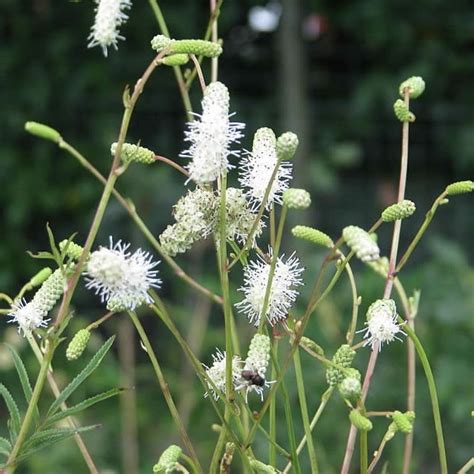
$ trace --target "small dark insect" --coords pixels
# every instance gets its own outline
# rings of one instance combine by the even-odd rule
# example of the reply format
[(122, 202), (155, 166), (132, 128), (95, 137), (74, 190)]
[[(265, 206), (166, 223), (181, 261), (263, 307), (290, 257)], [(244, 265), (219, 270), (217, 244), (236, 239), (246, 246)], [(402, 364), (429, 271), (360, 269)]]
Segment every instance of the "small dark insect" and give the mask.
[(251, 385), (255, 385), (261, 387), (265, 386), (265, 379), (255, 372), (250, 370), (243, 370), (241, 374), (242, 378), (249, 382), (250, 382)]

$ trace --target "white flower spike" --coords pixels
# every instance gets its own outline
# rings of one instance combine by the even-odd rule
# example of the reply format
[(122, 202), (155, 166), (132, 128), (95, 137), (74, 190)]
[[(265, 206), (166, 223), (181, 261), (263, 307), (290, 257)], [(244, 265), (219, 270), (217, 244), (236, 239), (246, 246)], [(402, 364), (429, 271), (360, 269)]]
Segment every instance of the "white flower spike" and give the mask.
[[(279, 321), (286, 319), (289, 310), (299, 294), (295, 287), (302, 285), (303, 283), (300, 277), (304, 269), (300, 265), (299, 259), (293, 254), (285, 261), (283, 256), (278, 258), (275, 269), (266, 312), (266, 316), (272, 327)], [(270, 270), (270, 264), (266, 262), (263, 258), (259, 257), (257, 261), (252, 262), (244, 268), (245, 285), (239, 289), (245, 296), (243, 300), (235, 305), (239, 310), (247, 315), (250, 322), (257, 326), (259, 325), (264, 303), (265, 296)]]
[(88, 46), (90, 48), (96, 46), (101, 46), (104, 56), (107, 57), (107, 48), (112, 46), (117, 50), (118, 40), (126, 39), (121, 36), (119, 30), (120, 26), (126, 22), (129, 17), (123, 12), (127, 9), (130, 9), (132, 5), (131, 0), (96, 0), (97, 3), (95, 21), (88, 39), (90, 40)]
[(188, 167), (190, 178), (199, 184), (212, 183), (227, 170), (231, 168), (228, 157), (232, 155), (237, 157), (240, 152), (230, 149), (231, 144), (240, 140), (243, 135), (241, 130), (246, 126), (242, 123), (229, 121), (229, 93), (227, 87), (220, 82), (213, 82), (206, 88), (202, 102), (202, 115), (198, 115), (197, 119), (187, 124), (188, 129), (185, 133), (185, 140), (191, 143), (190, 148), (182, 152), (181, 156), (192, 160)]
[[(207, 382), (209, 390), (204, 395), (206, 398), (210, 393), (216, 401), (221, 396), (226, 394), (226, 353), (217, 349), (215, 354), (212, 355), (213, 363), (211, 367), (209, 367), (203, 364), (206, 370), (206, 373), (215, 386), (215, 388), (208, 382)], [(234, 355), (232, 363), (232, 377), (234, 388), (237, 388), (239, 383), (242, 366), (242, 362), (239, 356)]]

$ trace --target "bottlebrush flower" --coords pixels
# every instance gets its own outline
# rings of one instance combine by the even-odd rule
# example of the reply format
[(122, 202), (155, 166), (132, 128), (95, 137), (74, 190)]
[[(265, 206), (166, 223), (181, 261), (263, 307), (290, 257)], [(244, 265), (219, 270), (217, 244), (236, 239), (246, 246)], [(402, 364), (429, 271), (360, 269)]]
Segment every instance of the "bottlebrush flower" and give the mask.
[[(206, 373), (215, 386), (215, 388), (208, 382), (207, 382), (209, 390), (204, 395), (206, 398), (211, 393), (215, 400), (218, 400), (220, 396), (225, 395), (226, 391), (226, 352), (221, 352), (218, 348), (215, 354), (212, 355), (213, 363), (211, 367), (209, 367), (203, 364), (206, 370)], [(238, 385), (242, 368), (242, 362), (239, 356), (234, 355), (232, 362), (232, 378), (234, 387), (235, 389)]]
[(199, 184), (212, 183), (227, 170), (231, 167), (228, 161), (229, 155), (238, 156), (238, 151), (230, 150), (231, 143), (238, 142), (243, 135), (240, 131), (246, 126), (242, 123), (229, 121), (229, 93), (226, 86), (220, 82), (214, 82), (207, 87), (202, 101), (202, 115), (197, 115), (197, 119), (187, 124), (188, 129), (185, 133), (185, 140), (191, 143), (190, 148), (182, 152), (181, 156), (192, 160), (188, 167), (190, 178)]
[(158, 287), (161, 282), (156, 276), (158, 270), (151, 270), (160, 262), (155, 262), (150, 254), (140, 249), (136, 250), (133, 254), (127, 251), (131, 244), (124, 244), (119, 240), (115, 245), (110, 237), (110, 248), (102, 247), (98, 250), (91, 253), (86, 269), (87, 281), (86, 287), (93, 290), (100, 295), (102, 302), (107, 301), (110, 310), (128, 309), (133, 310), (142, 303), (152, 301), (147, 291), (152, 287)]
[(107, 48), (111, 46), (117, 49), (118, 40), (124, 40), (125, 38), (119, 34), (119, 27), (129, 18), (123, 11), (131, 8), (132, 4), (130, 0), (96, 0), (97, 3), (95, 21), (88, 39), (90, 40), (88, 46), (90, 48), (98, 45), (101, 46), (104, 56), (107, 57)]
[[(283, 256), (278, 258), (276, 264), (266, 310), (266, 316), (271, 325), (275, 324), (279, 321), (286, 319), (287, 313), (299, 294), (293, 287), (302, 285), (302, 281), (300, 277), (303, 271), (298, 258), (293, 254), (284, 262)], [(258, 260), (252, 262), (244, 268), (244, 273), (245, 285), (239, 289), (245, 296), (243, 300), (235, 305), (239, 310), (246, 314), (250, 322), (258, 326), (263, 309), (265, 296), (270, 270), (270, 264), (268, 263), (259, 256)]]
[(28, 333), (37, 328), (47, 326), (47, 320), (44, 319), (44, 313), (32, 301), (27, 303), (25, 299), (14, 302), (12, 306), (12, 311), (7, 315), (11, 317), (10, 322), (18, 323), (18, 330), (23, 332), (23, 334)]

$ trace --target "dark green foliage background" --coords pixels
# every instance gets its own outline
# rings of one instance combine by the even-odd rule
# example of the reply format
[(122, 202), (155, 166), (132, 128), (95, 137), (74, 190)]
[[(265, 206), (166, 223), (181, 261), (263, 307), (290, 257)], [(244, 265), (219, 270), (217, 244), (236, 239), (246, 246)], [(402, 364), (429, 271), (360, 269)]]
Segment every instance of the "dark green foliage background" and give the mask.
[[(291, 216), (291, 223), (313, 224), (336, 238), (345, 224), (370, 225), (395, 196), (399, 163), (400, 127), (391, 113), (399, 82), (411, 74), (422, 75), (428, 85), (425, 93), (412, 107), (418, 118), (411, 132), (410, 170), (407, 197), (417, 202), (418, 213), (403, 225), (402, 249), (408, 243), (432, 201), (449, 182), (474, 177), (474, 118), (474, 13), (468, 0), (455, 2), (398, 0), (343, 2), (286, 0), (284, 7), (298, 5), (301, 19), (287, 37), (284, 32), (257, 34), (247, 26), (248, 8), (264, 2), (250, 1), (224, 2), (220, 26), (225, 50), (220, 62), (220, 78), (229, 86), (235, 118), (248, 124), (244, 147), (249, 148), (256, 127), (271, 126), (279, 133), (292, 127), (303, 139), (294, 184), (310, 188), (314, 203), (310, 211)], [(93, 2), (1, 0), (0, 9), (0, 166), (0, 201), (2, 205), (0, 252), (0, 291), (12, 294), (42, 266), (24, 252), (47, 249), (45, 222), (49, 222), (59, 240), (77, 231), (79, 243), (84, 240), (102, 187), (71, 158), (52, 145), (25, 134), (23, 126), (26, 120), (37, 120), (55, 127), (105, 174), (110, 164), (109, 144), (116, 140), (122, 113), (121, 94), (126, 84), (133, 84), (153, 57), (148, 41), (159, 31), (147, 2), (136, 2), (123, 32), (127, 39), (105, 59), (98, 48), (88, 50), (86, 38), (93, 20)], [(406, 288), (423, 290), (417, 329), (429, 355), (438, 385), (451, 471), (458, 469), (472, 454), (472, 331), (474, 300), (472, 196), (460, 196), (441, 210), (405, 272)], [(163, 155), (176, 158), (183, 147), (184, 113), (171, 69), (158, 71), (151, 79), (133, 117), (128, 141), (139, 141)], [(178, 401), (189, 395), (195, 402), (189, 430), (204, 460), (216, 437), (209, 426), (217, 420), (204, 400), (197, 379), (187, 376), (181, 354), (162, 324), (144, 311), (144, 320)], [(138, 363), (136, 373), (141, 472), (148, 472), (162, 450), (177, 438), (145, 355), (136, 342)], [(151, 169), (135, 166), (119, 181), (118, 188), (133, 199), (146, 223), (158, 235), (171, 220), (170, 207), (183, 192), (183, 179), (172, 170), (158, 164)], [(84, 436), (103, 472), (125, 472), (121, 466), (119, 400), (110, 400), (83, 415), (82, 423), (100, 423), (103, 427)], [(372, 410), (405, 408), (405, 353), (403, 344), (395, 343), (384, 349), (371, 390), (369, 405)], [(346, 281), (342, 281), (314, 318), (308, 331), (331, 355), (342, 342), (352, 303)], [(348, 421), (343, 403), (335, 397), (321, 421), (316, 439), (323, 473), (336, 473), (344, 450)], [(413, 472), (437, 472), (437, 455), (427, 387), (420, 367), (417, 385), (417, 418)], [(207, 2), (184, 0), (161, 4), (173, 37), (201, 37), (207, 22)], [(185, 332), (204, 303), (162, 264), (163, 296)], [(55, 474), (87, 472), (73, 442), (69, 441), (33, 459), (18, 472)], [(148, 247), (119, 205), (112, 201), (96, 243), (105, 244), (109, 235)], [(76, 396), (76, 401), (122, 383), (116, 350)], [(206, 244), (178, 260), (187, 270), (211, 287), (218, 287)], [(82, 289), (76, 294), (76, 317), (68, 330), (70, 336), (103, 313), (98, 300)], [(306, 268), (307, 287), (298, 304), (301, 309), (323, 254), (308, 245), (294, 241), (288, 231), (285, 250), (296, 248)], [(325, 387), (323, 370), (303, 355), (310, 408), (314, 410)], [(222, 315), (214, 306), (205, 335), (201, 359), (208, 362), (215, 346), (222, 346)], [(381, 294), (382, 282), (362, 267), (355, 266), (363, 300), (361, 312)], [(297, 43), (301, 68), (290, 81), (284, 77), (285, 45)], [(0, 353), (0, 378), (18, 397), (21, 390), (3, 348)], [(66, 383), (85, 362), (67, 363), (60, 349), (54, 365), (59, 379)], [(395, 439), (386, 452), (393, 472), (399, 472), (403, 440)], [(109, 334), (117, 332), (118, 318), (92, 337), (89, 356)], [(21, 353), (32, 375), (37, 374), (37, 363), (26, 346)], [(370, 435), (370, 449), (375, 450), (385, 427), (382, 421)], [(390, 230), (387, 225), (378, 235), (382, 251), (388, 253)], [(300, 33), (313, 21), (321, 26), (321, 34), (311, 38)], [(1, 324), (2, 339), (19, 344), (12, 327)], [(1, 427), (7, 428), (4, 403), (0, 404)], [(295, 94), (303, 99), (303, 107), (284, 98)], [(241, 284), (239, 271), (232, 273), (233, 290)], [(198, 110), (199, 92), (196, 82), (193, 92), (193, 103)], [(355, 365), (362, 370), (366, 363), (361, 351)], [(241, 327), (250, 335), (247, 324), (240, 318)], [(287, 442), (283, 423), (280, 441)], [(292, 394), (297, 419), (297, 398)], [(290, 372), (287, 385), (294, 386)], [(267, 459), (263, 442), (261, 457)]]

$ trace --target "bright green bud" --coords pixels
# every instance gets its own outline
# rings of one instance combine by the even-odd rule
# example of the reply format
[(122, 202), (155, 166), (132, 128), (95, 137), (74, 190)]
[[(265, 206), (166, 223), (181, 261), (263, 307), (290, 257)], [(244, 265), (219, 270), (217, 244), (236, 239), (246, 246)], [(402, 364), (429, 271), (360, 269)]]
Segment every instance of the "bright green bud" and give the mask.
[[(145, 164), (150, 164), (155, 162), (155, 153), (147, 148), (132, 144), (127, 143), (123, 143), (121, 150), (121, 159), (124, 163), (137, 162)], [(111, 146), (111, 153), (114, 157), (117, 147), (117, 143), (113, 143)]]
[(174, 55), (167, 56), (162, 59), (162, 64), (169, 66), (180, 66), (186, 64), (189, 60), (189, 55), (187, 54), (172, 54)]
[(307, 349), (311, 350), (312, 351), (319, 355), (324, 356), (324, 351), (321, 346), (320, 346), (315, 342), (311, 339), (305, 336), (302, 336), (300, 340), (300, 345)]
[(372, 430), (373, 426), (371, 421), (366, 417), (362, 415), (359, 411), (354, 409), (350, 413), (349, 417), (352, 424), (360, 431), (368, 431)]
[(170, 53), (177, 54), (193, 54), (197, 56), (202, 56), (210, 58), (217, 57), (222, 53), (222, 46), (218, 43), (202, 40), (190, 39), (185, 40), (176, 40), (171, 43)]
[(321, 245), (329, 248), (333, 247), (334, 244), (331, 238), (326, 234), (318, 230), (311, 227), (299, 225), (292, 228), (292, 233), (295, 237), (307, 240), (317, 245)]
[(66, 280), (59, 268), (46, 279), (39, 290), (35, 294), (32, 300), (33, 303), (42, 314), (44, 318), (54, 306), (63, 294)]
[(58, 143), (62, 140), (62, 138), (58, 131), (46, 125), (36, 122), (30, 121), (25, 123), (25, 130), (31, 134), (45, 139), (53, 142)]
[(392, 205), (388, 207), (382, 212), (381, 217), (384, 222), (391, 222), (397, 220), (406, 218), (411, 216), (415, 212), (416, 208), (415, 203), (409, 200), (403, 200), (400, 202)]
[(396, 117), (402, 122), (414, 122), (416, 118), (414, 114), (410, 111), (408, 107), (402, 99), (397, 99), (393, 106), (394, 112)]
[[(355, 352), (349, 345), (345, 344), (338, 349), (332, 359), (332, 362), (340, 367), (349, 369), (355, 356)], [(333, 366), (328, 366), (326, 373), (326, 380), (330, 386), (335, 386), (342, 382), (345, 377), (345, 373), (338, 368)]]
[(404, 97), (404, 89), (408, 89), (409, 94), (410, 98), (415, 99), (419, 97), (423, 93), (425, 89), (425, 82), (421, 77), (417, 76), (413, 76), (400, 84), (399, 89), (400, 96)]
[(288, 208), (293, 209), (305, 209), (309, 207), (311, 203), (311, 196), (307, 191), (303, 189), (290, 188), (285, 190), (283, 194), (283, 202)]
[(182, 449), (176, 445), (171, 445), (163, 452), (159, 459), (158, 463), (153, 466), (153, 473), (167, 473), (173, 471), (178, 460), (182, 453)]
[(258, 473), (265, 474), (276, 474), (278, 471), (273, 467), (255, 459), (253, 459), (249, 458), (249, 462), (251, 467)]
[(52, 273), (52, 269), (48, 267), (45, 267), (30, 279), (29, 284), (31, 287), (35, 287), (39, 286), (44, 282), (50, 277)]
[(70, 361), (78, 359), (82, 354), (86, 348), (90, 338), (91, 334), (89, 330), (85, 329), (81, 329), (75, 334), (73, 338), (70, 342), (67, 348), (66, 353), (66, 358)]
[(366, 231), (356, 226), (348, 226), (343, 229), (343, 237), (347, 245), (355, 252), (357, 257), (364, 262), (369, 262), (380, 258), (380, 251), (378, 245)]
[(80, 257), (83, 251), (83, 247), (71, 241), (70, 240), (68, 245), (68, 240), (64, 240), (60, 242), (59, 247), (61, 251), (65, 251), (64, 250), (67, 244), (67, 256), (68, 256), (75, 260), (79, 260)]
[(462, 194), (466, 193), (471, 192), (474, 190), (474, 182), (471, 180), (465, 180), (467, 181), (462, 181), (456, 182), (451, 184), (446, 187), (446, 193), (449, 195), (453, 195)]
[(411, 433), (413, 428), (412, 422), (410, 420), (409, 416), (399, 411), (394, 411), (392, 414), (392, 418), (397, 427), (397, 429), (403, 433)]
[(278, 137), (276, 144), (276, 148), (278, 159), (281, 161), (287, 161), (292, 159), (296, 152), (299, 142), (298, 138), (296, 134), (292, 132), (286, 132)]
[(172, 44), (174, 40), (173, 40), (166, 36), (159, 34), (152, 38), (151, 42), (151, 46), (154, 51), (159, 52), (166, 48)]
[(338, 390), (343, 398), (350, 401), (355, 402), (360, 398), (361, 392), (361, 375), (358, 370), (353, 368), (348, 368), (346, 374), (346, 376), (338, 386)]

